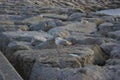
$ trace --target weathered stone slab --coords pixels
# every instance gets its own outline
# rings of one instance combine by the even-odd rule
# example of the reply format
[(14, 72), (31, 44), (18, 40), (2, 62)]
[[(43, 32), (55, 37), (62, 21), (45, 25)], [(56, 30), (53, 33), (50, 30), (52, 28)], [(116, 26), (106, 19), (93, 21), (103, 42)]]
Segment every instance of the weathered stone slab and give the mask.
[[(11, 42), (11, 41), (25, 41), (25, 42), (30, 42), (34, 40), (39, 40), (39, 41), (43, 42), (52, 37), (52, 36), (44, 32), (37, 32), (37, 31), (14, 31), (12, 32), (13, 31), (3, 32), (0, 34), (1, 35), (0, 41), (1, 41), (1, 44), (0, 44), (2, 48), (4, 48), (4, 46), (7, 46), (9, 42)], [(3, 47), (2, 46), (3, 46)]]
[(60, 20), (53, 19), (49, 20), (50, 19), (46, 20), (40, 21), (38, 23), (34, 24), (33, 23), (30, 27), (30, 30), (35, 31), (44, 30), (42, 31), (47, 31), (52, 28), (60, 26), (63, 26), (64, 25), (62, 21)]
[(67, 20), (68, 19), (68, 15), (64, 15), (52, 14), (47, 14), (45, 13), (40, 15), (44, 16), (42, 17), (49, 18), (62, 20)]
[(100, 45), (100, 46), (105, 53), (107, 53), (105, 54), (110, 56), (110, 54), (114, 47), (118, 45), (117, 43), (109, 42), (108, 43), (104, 43)]
[(104, 67), (104, 68), (106, 72), (111, 78), (111, 80), (119, 80), (120, 78), (120, 65), (118, 64), (114, 65), (108, 65)]
[(15, 21), (19, 21), (25, 18), (19, 15), (9, 15), (5, 14), (7, 15), (0, 15), (0, 20), (8, 20)]
[(120, 40), (120, 30), (116, 30), (118, 31), (113, 31), (108, 33), (108, 36), (114, 39), (119, 40)]
[(41, 64), (35, 64), (32, 70), (31, 77), (30, 75), (30, 80), (102, 80), (100, 79), (105, 80), (111, 80), (110, 76), (105, 72), (105, 70), (97, 66), (91, 65), (88, 66), (84, 68), (65, 68), (63, 69), (59, 68), (47, 67), (43, 66), (45, 67), (42, 66), (41, 68)]
[[(49, 34), (55, 34), (56, 32), (62, 30), (60, 31), (66, 30), (72, 32), (76, 32), (87, 33), (91, 33), (95, 31), (96, 29), (96, 24), (87, 22), (88, 23), (83, 24), (85, 23), (75, 22), (73, 23), (71, 23), (67, 25), (59, 27), (53, 28), (48, 31)], [(62, 33), (62, 32), (61, 31), (61, 33)]]
[(110, 55), (112, 59), (113, 58), (116, 59), (120, 59), (120, 45), (118, 45), (112, 48), (114, 49), (112, 50)]
[(0, 32), (13, 31), (21, 31), (19, 30), (23, 31), (21, 30), (25, 31), (28, 31), (29, 29), (30, 28), (26, 25), (0, 25)]
[(52, 37), (52, 36), (48, 34), (43, 32), (29, 31), (12, 31), (14, 32), (10, 31), (8, 32), (2, 32), (0, 35), (1, 35), (0, 40), (1, 41), (0, 46), (1, 51), (2, 51), (9, 60), (11, 60), (13, 53), (19, 50), (26, 50), (33, 49), (33, 45), (34, 46), (38, 44), (43, 42)]
[(56, 49), (51, 49), (35, 50), (29, 50), (19, 51), (17, 52), (13, 55), (14, 57), (12, 61), (15, 61), (14, 64), (15, 65), (17, 70), (21, 72), (22, 70), (21, 76), (22, 74), (25, 78), (29, 78), (27, 77), (29, 76), (34, 63), (36, 63), (36, 61), (41, 64), (41, 66), (49, 65), (47, 66), (52, 67), (65, 68), (70, 67), (71, 69), (71, 67), (75, 68), (73, 67), (82, 67), (88, 64), (90, 64), (94, 63), (94, 51), (89, 48), (85, 47), (81, 48), (83, 47), (76, 47), (72, 48), (68, 48)]
[(88, 34), (77, 32), (72, 32), (71, 35), (70, 35), (66, 38), (69, 40), (74, 44), (87, 45), (100, 44), (104, 43), (104, 40), (101, 36), (97, 35), (99, 36), (95, 35)]

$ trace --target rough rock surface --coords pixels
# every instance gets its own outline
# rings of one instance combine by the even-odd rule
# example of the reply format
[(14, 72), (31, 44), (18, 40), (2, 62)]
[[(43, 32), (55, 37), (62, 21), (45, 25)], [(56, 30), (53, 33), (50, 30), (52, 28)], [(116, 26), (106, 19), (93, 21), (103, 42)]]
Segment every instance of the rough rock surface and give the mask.
[[(46, 80), (53, 80), (57, 79), (60, 80), (58, 79), (63, 80), (88, 80), (86, 79), (91, 80), (110, 80), (109, 75), (105, 73), (106, 72), (102, 69), (100, 67), (91, 65), (84, 68), (68, 68), (62, 69), (58, 68), (46, 67), (41, 67), (41, 64), (37, 65), (39, 64), (36, 65), (36, 63), (33, 68), (33, 71), (36, 71), (34, 72), (32, 72), (30, 79), (31, 80), (41, 80), (39, 79)], [(38, 75), (38, 77), (35, 76)], [(51, 75), (48, 74), (50, 73)], [(94, 78), (93, 76), (94, 74)]]
[[(5, 55), (0, 56), (1, 61), (0, 66), (0, 80), (22, 80), (17, 73), (18, 72), (23, 78), (25, 80), (119, 80), (120, 78), (120, 33), (120, 16), (115, 16), (104, 14), (97, 13), (96, 11), (107, 9), (116, 8), (120, 8), (120, 0), (0, 0), (0, 51)], [(58, 45), (60, 40), (56, 41), (56, 37), (59, 37), (64, 40), (69, 41), (72, 45)], [(11, 66), (9, 62), (5, 60), (3, 60), (7, 58), (8, 59), (17, 71), (17, 72), (13, 69), (5, 66)]]
[[(48, 49), (36, 51), (37, 50), (33, 51), (32, 50), (28, 51), (27, 50), (25, 51), (19, 51), (14, 54), (15, 58), (14, 56), (15, 65), (16, 67), (21, 69), (21, 71), (22, 69), (24, 73), (20, 73), (26, 77), (27, 76), (28, 76), (29, 73), (28, 72), (32, 71), (30, 70), (33, 64), (37, 62), (38, 62), (42, 65), (41, 66), (47, 65), (53, 67), (65, 68), (70, 67), (80, 67), (85, 66), (85, 65), (94, 63), (94, 51), (90, 50), (92, 49), (86, 48), (81, 48), (83, 47), (79, 48), (79, 47), (77, 48), (72, 48), (74, 49), (69, 48), (59, 49)], [(20, 61), (22, 60), (23, 62)], [(28, 67), (29, 65), (29, 69)]]

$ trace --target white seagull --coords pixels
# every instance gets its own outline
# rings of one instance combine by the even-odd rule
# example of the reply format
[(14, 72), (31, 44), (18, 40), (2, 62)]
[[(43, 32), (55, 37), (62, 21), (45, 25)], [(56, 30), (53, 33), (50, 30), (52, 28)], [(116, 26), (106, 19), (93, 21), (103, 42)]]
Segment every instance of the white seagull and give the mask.
[(59, 37), (58, 37), (56, 38), (55, 39), (55, 44), (59, 46), (61, 45), (62, 46), (68, 46), (73, 44), (71, 42)]
[(83, 19), (83, 21), (82, 19), (80, 23), (83, 24), (88, 24), (89, 22), (88, 21)]

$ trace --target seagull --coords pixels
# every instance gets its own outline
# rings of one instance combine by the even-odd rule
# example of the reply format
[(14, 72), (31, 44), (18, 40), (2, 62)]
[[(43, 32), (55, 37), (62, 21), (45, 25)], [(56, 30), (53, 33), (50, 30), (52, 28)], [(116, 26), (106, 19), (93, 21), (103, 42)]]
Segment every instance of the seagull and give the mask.
[(80, 24), (81, 23), (82, 24), (86, 24), (90, 23), (86, 20), (81, 20)]
[(73, 44), (71, 42), (64, 39), (60, 37), (56, 37), (55, 40), (55, 44), (59, 46), (68, 46)]

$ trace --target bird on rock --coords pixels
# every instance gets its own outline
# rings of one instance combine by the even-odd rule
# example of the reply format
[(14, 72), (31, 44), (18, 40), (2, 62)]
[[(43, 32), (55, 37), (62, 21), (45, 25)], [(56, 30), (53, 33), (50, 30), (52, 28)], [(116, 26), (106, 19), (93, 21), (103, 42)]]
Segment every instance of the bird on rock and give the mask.
[(81, 24), (87, 24), (90, 23), (86, 20), (81, 20)]
[(55, 40), (55, 44), (59, 46), (68, 46), (73, 44), (69, 41), (60, 37), (56, 37)]

